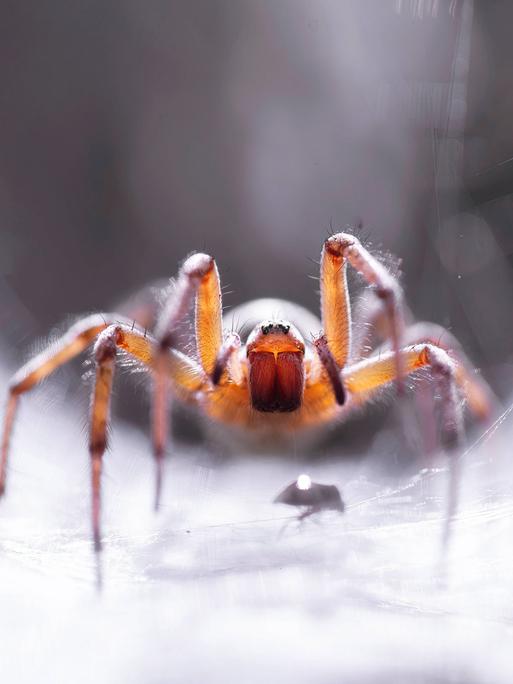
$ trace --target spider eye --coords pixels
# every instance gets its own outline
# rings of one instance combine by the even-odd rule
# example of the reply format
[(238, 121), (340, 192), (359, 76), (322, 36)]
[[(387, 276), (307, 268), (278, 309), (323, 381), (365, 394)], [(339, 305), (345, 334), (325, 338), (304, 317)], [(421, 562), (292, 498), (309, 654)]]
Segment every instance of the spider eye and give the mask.
[(284, 334), (288, 334), (288, 333), (290, 329), (290, 325), (280, 324), (279, 327)]
[(267, 325), (263, 325), (261, 329), (263, 334), (266, 335), (271, 331), (272, 327), (272, 325), (270, 324), (265, 324)]

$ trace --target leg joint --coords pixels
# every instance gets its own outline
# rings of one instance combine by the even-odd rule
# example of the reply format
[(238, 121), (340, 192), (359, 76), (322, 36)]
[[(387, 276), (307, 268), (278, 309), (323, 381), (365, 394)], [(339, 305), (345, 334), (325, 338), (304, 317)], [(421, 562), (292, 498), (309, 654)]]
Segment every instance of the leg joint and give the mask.
[(200, 280), (206, 276), (214, 267), (214, 258), (204, 253), (195, 253), (187, 258), (182, 267), (182, 271), (189, 279), (196, 280)]
[(346, 233), (337, 233), (326, 240), (324, 245), (327, 252), (336, 257), (342, 257), (346, 256), (346, 252), (349, 248), (359, 244), (359, 241), (353, 235)]
[(18, 396), (22, 394), (22, 389), (19, 381), (17, 375), (15, 375), (10, 381), (8, 387), (8, 391), (10, 396)]
[(441, 348), (431, 344), (425, 344), (421, 352), (421, 356), (426, 364), (430, 366), (432, 372), (440, 378), (447, 379), (453, 379), (455, 372), (455, 367), (453, 361), (446, 351)]
[(381, 300), (388, 304), (394, 303), (397, 299), (397, 289), (390, 284), (383, 284), (381, 283), (376, 286), (375, 291), (377, 297)]
[(158, 342), (160, 351), (163, 352), (167, 351), (168, 349), (172, 349), (176, 347), (176, 335), (171, 331), (169, 331), (163, 335)]
[(107, 446), (107, 441), (105, 436), (99, 436), (90, 440), (89, 450), (93, 459), (101, 460), (103, 454)]
[(117, 325), (110, 326), (100, 334), (94, 346), (94, 356), (97, 364), (101, 364), (116, 357), (117, 345), (120, 339), (121, 333), (121, 327)]

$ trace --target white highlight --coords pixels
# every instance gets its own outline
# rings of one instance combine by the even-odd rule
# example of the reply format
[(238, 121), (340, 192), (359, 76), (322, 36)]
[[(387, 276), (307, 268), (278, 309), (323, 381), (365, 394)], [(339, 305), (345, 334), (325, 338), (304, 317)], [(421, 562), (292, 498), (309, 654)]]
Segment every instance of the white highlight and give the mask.
[(302, 474), (298, 477), (296, 485), (298, 489), (303, 490), (307, 490), (311, 488), (311, 478), (306, 474)]

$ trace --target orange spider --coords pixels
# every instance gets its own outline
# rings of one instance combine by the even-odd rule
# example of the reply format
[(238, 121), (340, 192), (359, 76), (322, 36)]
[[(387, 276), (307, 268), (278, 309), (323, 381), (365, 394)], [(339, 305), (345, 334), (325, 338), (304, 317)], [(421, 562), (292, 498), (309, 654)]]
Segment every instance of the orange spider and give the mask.
[[(394, 381), (402, 394), (404, 377), (427, 366), (441, 398), (442, 429), (449, 443), (459, 444), (463, 431), (461, 392), (476, 416), (487, 417), (491, 406), (491, 396), (486, 384), (475, 375), (454, 338), (445, 331), (443, 345), (440, 327), (430, 323), (405, 327), (401, 288), (395, 277), (352, 234), (338, 233), (325, 240), (320, 263), (321, 322), (300, 307), (278, 300), (256, 300), (238, 310), (256, 324), (248, 336), (223, 331), (221, 292), (218, 271), (213, 257), (198, 252), (189, 256), (181, 267), (173, 289), (157, 318), (152, 334), (116, 314), (89, 315), (75, 323), (64, 336), (21, 368), (11, 380), (1, 450), (0, 473), (0, 494), (5, 488), (9, 443), (19, 397), (67, 361), (79, 354), (93, 342), (96, 372), (91, 405), (89, 447), (92, 465), (92, 520), (95, 549), (100, 550), (100, 481), (103, 455), (106, 448), (110, 398), (117, 350), (126, 351), (153, 374), (152, 440), (157, 467), (156, 508), (159, 501), (171, 395), (198, 408), (214, 421), (253, 431), (273, 434), (310, 428), (340, 420), (353, 408), (361, 405), (384, 386)], [(362, 344), (351, 344), (351, 313), (346, 278), (347, 263), (362, 275), (374, 292), (378, 306), (366, 321), (380, 328), (382, 338), (390, 341), (368, 358)], [(194, 298), (196, 357), (177, 350), (178, 329), (187, 313)], [(299, 317), (295, 324), (276, 316), (279, 311)], [(256, 317), (266, 305), (268, 319), (260, 323)]]

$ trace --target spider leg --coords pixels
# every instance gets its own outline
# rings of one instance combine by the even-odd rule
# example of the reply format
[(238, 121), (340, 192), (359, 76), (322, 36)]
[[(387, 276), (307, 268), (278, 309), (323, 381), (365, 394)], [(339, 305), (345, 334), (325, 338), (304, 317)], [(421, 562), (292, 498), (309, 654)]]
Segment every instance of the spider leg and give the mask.
[(342, 254), (337, 254), (332, 250), (328, 248), (328, 241), (325, 241), (321, 254), (320, 275), (321, 311), (322, 324), (327, 343), (335, 361), (339, 368), (343, 368), (346, 364), (350, 354), (351, 346), (351, 307), (347, 283), (347, 261)]
[(78, 321), (59, 339), (23, 366), (12, 378), (9, 385), (9, 394), (1, 445), (0, 468), (0, 497), (5, 490), (8, 459), (9, 445), (20, 395), (29, 390), (59, 367), (79, 354), (87, 348), (102, 330), (115, 320), (113, 314), (93, 314)]
[[(431, 344), (445, 350), (456, 364), (456, 382), (462, 390), (471, 411), (480, 420), (488, 420), (497, 402), (497, 400), (487, 383), (477, 374), (473, 371), (473, 367), (456, 337), (444, 327), (434, 323), (421, 321), (406, 325), (403, 336), (403, 345), (415, 345), (423, 343)], [(368, 297), (364, 296), (360, 308), (360, 338), (352, 351), (352, 357), (355, 361), (367, 357), (371, 354), (387, 349), (386, 340), (390, 338), (390, 331), (387, 318), (378, 303), (370, 301)], [(413, 317), (405, 305), (404, 310), (408, 321)], [(381, 342), (382, 346), (376, 349), (376, 345)]]
[[(0, 494), (5, 492), (9, 445), (19, 397), (62, 365), (82, 352), (98, 337), (95, 347), (96, 375), (91, 406), (91, 421), (89, 445), (92, 460), (93, 520), (93, 529), (95, 548), (100, 549), (100, 482), (102, 457), (106, 447), (106, 433), (116, 347), (126, 351), (147, 367), (152, 368), (157, 346), (156, 340), (135, 328), (132, 322), (113, 323), (120, 318), (112, 314), (99, 314), (86, 317), (77, 322), (60, 338), (47, 349), (24, 365), (13, 377), (9, 387), (9, 396), (5, 418), (1, 447), (0, 476)], [(203, 371), (193, 360), (176, 350), (167, 350), (166, 378), (176, 392), (189, 399), (208, 382)]]
[[(99, 335), (94, 348), (94, 354), (96, 366), (96, 374), (91, 403), (90, 430), (90, 440), (89, 444), (92, 467), (92, 519), (95, 550), (99, 551), (101, 547), (100, 524), (100, 484), (102, 460), (107, 444), (107, 432), (110, 401), (117, 348), (122, 349), (147, 366), (152, 367), (157, 348), (156, 341), (140, 331), (126, 325), (112, 325)], [(185, 395), (189, 395), (201, 388), (205, 380), (204, 374), (194, 361), (174, 350), (170, 350), (157, 358), (166, 360), (166, 370), (170, 375), (156, 378), (161, 385), (167, 384), (170, 376), (174, 387)], [(157, 495), (160, 494), (162, 478), (162, 464), (160, 461), (157, 475)]]
[(332, 387), (335, 399), (338, 405), (343, 405), (345, 402), (345, 392), (341, 376), (333, 355), (330, 349), (325, 335), (320, 335), (313, 343), (314, 347), (316, 350), (319, 360), (322, 365)]
[(184, 318), (195, 295), (196, 297), (195, 316), (196, 340), (200, 361), (205, 371), (209, 376), (213, 373), (218, 353), (223, 341), (222, 328), (221, 301), (221, 291), (217, 267), (213, 258), (207, 254), (197, 253), (188, 257), (180, 269), (175, 290), (171, 294), (166, 303), (157, 323), (155, 335), (159, 342), (171, 347), (175, 345), (174, 335), (178, 325)]
[[(444, 349), (433, 344), (418, 344), (400, 351), (404, 369), (407, 374), (413, 373), (422, 368), (429, 367), (441, 399), (442, 437), (447, 449), (454, 452), (463, 445), (464, 438), (462, 406), (459, 400), (457, 389), (466, 390), (458, 374), (458, 365)], [(393, 380), (396, 372), (395, 352), (389, 351), (362, 361), (347, 368), (343, 373), (346, 387), (357, 395), (361, 392), (366, 399), (367, 394)], [(458, 458), (451, 458), (449, 468), (449, 478), (447, 512), (442, 538), (442, 551), (446, 552), (450, 538), (453, 520), (457, 510), (459, 493), (460, 465)]]
[[(458, 379), (456, 362), (441, 348), (431, 344), (420, 344), (400, 350), (401, 364), (406, 374), (410, 374), (428, 366), (431, 371), (433, 379), (436, 383), (441, 396), (442, 424), (443, 433), (446, 445), (451, 448), (455, 448), (463, 442), (463, 420), (461, 406), (457, 394), (457, 387)], [(348, 367), (342, 373), (345, 387), (358, 399), (359, 393), (365, 399), (374, 391), (396, 379), (396, 352), (388, 351), (355, 364)]]
[(100, 524), (100, 492), (102, 461), (103, 455), (107, 445), (107, 430), (112, 384), (114, 375), (118, 326), (112, 326), (103, 331), (99, 336), (94, 347), (94, 355), (96, 368), (95, 379), (91, 403), (90, 430), (89, 448), (91, 460), (92, 494), (92, 521), (94, 545), (95, 551), (100, 551), (101, 547)]
[(218, 270), (214, 258), (206, 257), (209, 261), (208, 266), (201, 278), (196, 294), (195, 315), (196, 344), (201, 363), (206, 373), (212, 377), (215, 371), (223, 342), (222, 317), (222, 296)]
[(212, 374), (212, 383), (217, 386), (220, 382), (226, 369), (228, 369), (229, 375), (234, 377), (235, 382), (242, 382), (240, 363), (235, 355), (240, 348), (241, 342), (239, 335), (234, 332), (230, 332), (219, 349)]
[(162, 481), (162, 464), (168, 432), (169, 413), (168, 406), (170, 398), (166, 379), (168, 372), (167, 367), (168, 361), (167, 352), (176, 346), (176, 332), (180, 323), (186, 315), (194, 297), (196, 298), (195, 317), (197, 349), (203, 369), (207, 375), (212, 376), (222, 344), (221, 292), (217, 267), (213, 258), (205, 254), (197, 253), (187, 258), (180, 270), (175, 288), (164, 307), (156, 326), (156, 336), (158, 347), (154, 362), (153, 427), (153, 446), (157, 469), (157, 477), (155, 507), (158, 508)]
[[(353, 334), (350, 363), (358, 361), (371, 355), (378, 346), (391, 339), (390, 322), (383, 307), (381, 302), (371, 290), (364, 290), (354, 308), (354, 319)], [(409, 324), (414, 320), (406, 303), (402, 302), (402, 311), (405, 334)], [(406, 343), (403, 338), (403, 347)]]
[(473, 372), (473, 368), (456, 337), (440, 325), (426, 322), (418, 322), (406, 328), (405, 333), (405, 343), (414, 345), (425, 343), (437, 346), (446, 351), (455, 364), (455, 381), (465, 397), (469, 407), (473, 414), (481, 420), (488, 420), (496, 403), (496, 398), (488, 385), (480, 376)]
[(375, 294), (380, 300), (389, 324), (395, 363), (395, 381), (399, 392), (403, 391), (403, 358), (401, 351), (404, 324), (403, 316), (402, 292), (398, 282), (376, 258), (371, 255), (352, 234), (338, 233), (327, 239), (324, 244), (321, 259), (321, 304), (323, 324), (329, 347), (340, 368), (344, 367), (351, 353), (351, 338), (350, 334), (351, 318), (346, 278), (346, 268), (347, 262), (363, 276), (369, 285), (373, 286)]

